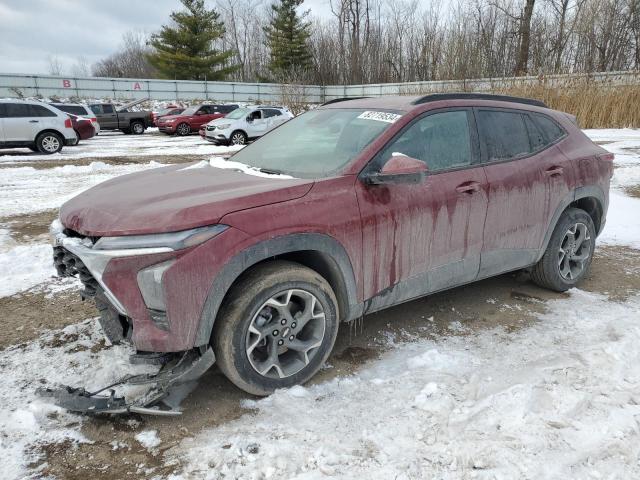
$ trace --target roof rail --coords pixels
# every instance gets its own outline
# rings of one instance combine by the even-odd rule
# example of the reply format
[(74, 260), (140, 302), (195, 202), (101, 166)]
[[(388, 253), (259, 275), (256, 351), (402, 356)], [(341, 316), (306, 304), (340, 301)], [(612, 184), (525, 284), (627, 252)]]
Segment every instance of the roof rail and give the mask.
[(434, 94), (431, 94), (418, 98), (411, 103), (415, 105), (442, 100), (453, 100), (457, 99), (474, 100), (487, 100), (500, 101), (524, 104), (547, 108), (547, 105), (542, 101), (533, 99), (504, 95), (491, 94), (473, 93), (438, 93)]
[(321, 106), (329, 105), (331, 104), (352, 100), (356, 100), (370, 98), (372, 97), (364, 96), (360, 96), (362, 97), (345, 97), (333, 99), (326, 102), (320, 105)]

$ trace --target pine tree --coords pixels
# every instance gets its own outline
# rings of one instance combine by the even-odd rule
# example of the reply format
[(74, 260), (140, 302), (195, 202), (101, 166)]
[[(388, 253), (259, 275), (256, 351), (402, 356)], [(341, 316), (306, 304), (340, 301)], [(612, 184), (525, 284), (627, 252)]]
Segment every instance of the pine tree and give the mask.
[(149, 62), (156, 68), (163, 77), (188, 80), (222, 80), (229, 74), (237, 69), (237, 65), (228, 65), (228, 60), (235, 53), (231, 51), (220, 51), (214, 47), (214, 43), (224, 35), (225, 31), (223, 22), (219, 20), (220, 14), (213, 9), (207, 10), (204, 4), (204, 0), (180, 0), (186, 10), (171, 13), (172, 26), (164, 25), (159, 33), (153, 35), (149, 44), (156, 50), (148, 56)]
[(268, 26), (264, 27), (267, 45), (270, 50), (270, 61), (269, 68), (274, 75), (289, 75), (293, 73), (299, 74), (309, 69), (311, 65), (311, 56), (308, 45), (310, 22), (305, 21), (309, 11), (299, 15), (296, 9), (302, 4), (304, 0), (280, 0), (271, 5), (272, 17)]

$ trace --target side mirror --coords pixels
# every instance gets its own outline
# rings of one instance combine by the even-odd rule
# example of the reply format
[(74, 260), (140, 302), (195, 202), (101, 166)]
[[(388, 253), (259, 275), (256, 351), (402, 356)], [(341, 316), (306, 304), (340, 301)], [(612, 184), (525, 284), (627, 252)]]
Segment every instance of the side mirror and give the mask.
[(364, 176), (364, 183), (371, 185), (394, 184), (416, 184), (421, 182), (425, 177), (428, 171), (427, 165), (423, 161), (400, 154), (394, 154), (386, 163), (380, 172), (371, 173)]

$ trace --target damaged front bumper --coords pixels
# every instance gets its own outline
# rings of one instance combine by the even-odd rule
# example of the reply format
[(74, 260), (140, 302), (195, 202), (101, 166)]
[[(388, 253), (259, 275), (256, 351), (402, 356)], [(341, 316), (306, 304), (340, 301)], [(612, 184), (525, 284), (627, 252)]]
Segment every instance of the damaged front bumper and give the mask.
[[(211, 346), (203, 350), (199, 348), (181, 353), (163, 365), (157, 373), (153, 374), (130, 375), (114, 383), (94, 392), (90, 392), (81, 387), (76, 388), (65, 386), (55, 389), (41, 389), (37, 392), (44, 397), (53, 399), (55, 404), (72, 412), (95, 414), (116, 414), (135, 413), (155, 415), (180, 415), (181, 411), (174, 408), (162, 408), (162, 400), (168, 396), (172, 388), (195, 380), (202, 376), (215, 362), (215, 357)], [(127, 401), (124, 396), (116, 396), (114, 387), (123, 386), (137, 386), (140, 385), (150, 385), (149, 390), (134, 400)], [(102, 393), (109, 390), (108, 396)]]

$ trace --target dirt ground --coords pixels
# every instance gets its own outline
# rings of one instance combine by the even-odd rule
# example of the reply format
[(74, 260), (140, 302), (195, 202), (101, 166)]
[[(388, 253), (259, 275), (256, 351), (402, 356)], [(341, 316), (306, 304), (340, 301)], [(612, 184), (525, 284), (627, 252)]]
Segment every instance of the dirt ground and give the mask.
[[(399, 342), (443, 335), (465, 335), (496, 327), (512, 331), (522, 328), (535, 320), (534, 314), (545, 311), (545, 301), (563, 296), (532, 285), (525, 274), (513, 273), (486, 280), (421, 299), (365, 317), (363, 322), (342, 325), (335, 348), (326, 368), (313, 379), (312, 383), (322, 382), (339, 375), (349, 375), (388, 350), (390, 342)], [(114, 479), (132, 475), (136, 478), (147, 478), (179, 470), (179, 465), (165, 466), (162, 453), (204, 429), (228, 422), (248, 412), (241, 407), (241, 400), (252, 397), (234, 387), (215, 368), (202, 378), (182, 404), (183, 416), (170, 418), (134, 415), (117, 417), (87, 418), (81, 432), (94, 443), (78, 444), (66, 443), (41, 446), (42, 459), (36, 466), (42, 466), (41, 475), (67, 479)], [(4, 326), (0, 338), (0, 348), (34, 339), (45, 329), (54, 329), (95, 316), (92, 305), (79, 299), (78, 290), (72, 289), (51, 295), (29, 292), (0, 300)], [(598, 247), (591, 271), (581, 286), (585, 290), (608, 294), (613, 301), (621, 301), (640, 291), (640, 251), (621, 247)], [(157, 430), (162, 442), (158, 450), (151, 453), (135, 440), (135, 434), (148, 429)]]
[(188, 155), (182, 154), (178, 156), (171, 154), (164, 155), (160, 154), (156, 154), (152, 156), (134, 156), (94, 157), (86, 157), (74, 159), (40, 159), (32, 161), (28, 161), (4, 162), (0, 163), (0, 168), (30, 167), (39, 170), (48, 169), (67, 165), (82, 166), (89, 165), (94, 162), (101, 162), (112, 165), (139, 164), (145, 164), (152, 161), (165, 164), (186, 163), (209, 159), (213, 155), (209, 154), (204, 154)]

